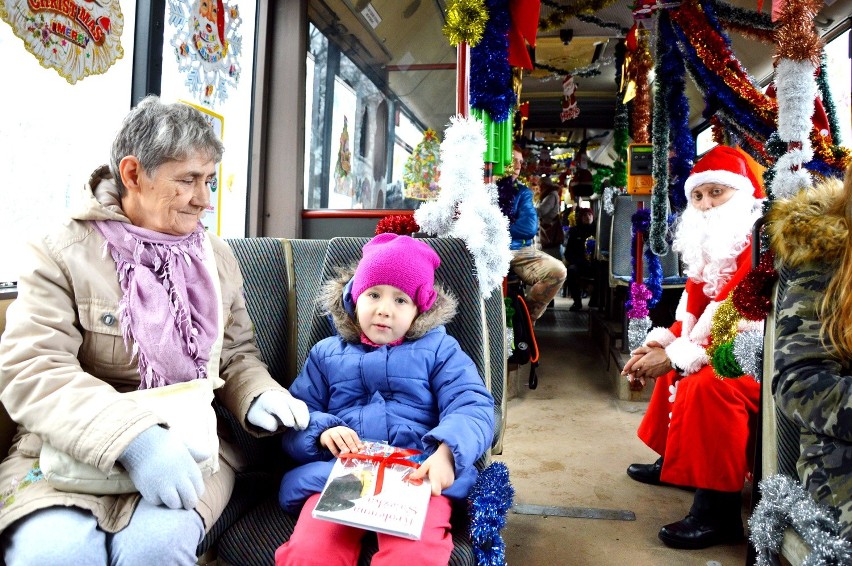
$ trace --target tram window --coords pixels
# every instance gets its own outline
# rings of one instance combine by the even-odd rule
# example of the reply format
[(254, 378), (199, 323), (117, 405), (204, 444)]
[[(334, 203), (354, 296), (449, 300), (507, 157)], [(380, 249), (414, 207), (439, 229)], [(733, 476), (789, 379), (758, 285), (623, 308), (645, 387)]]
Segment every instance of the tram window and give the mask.
[(308, 209), (325, 208), (416, 208), (420, 201), (405, 198), (402, 178), (405, 164), (428, 128), (441, 135), (455, 109), (455, 48), (451, 47), (442, 33), (444, 14), (440, 3), (423, 3), (412, 9), (399, 1), (374, 4), (375, 12), (368, 21), (360, 11), (325, 20), (322, 11), (311, 12), (307, 58), (306, 95), (306, 138), (304, 207)]
[(835, 143), (841, 144), (847, 147), (852, 143), (852, 93), (852, 70), (850, 66), (850, 54), (852, 50), (850, 30), (847, 30), (827, 44), (825, 48), (826, 58), (826, 66), (829, 71), (827, 79), (834, 104), (840, 132), (835, 133)]
[(711, 127), (707, 127), (698, 133), (696, 137), (696, 153), (699, 157), (718, 144), (713, 139)]
[(23, 41), (5, 21), (0, 22), (0, 51), (3, 55), (3, 75), (14, 80), (15, 88), (9, 80), (3, 90), (3, 109), (0, 113), (0, 154), (2, 158), (2, 182), (0, 188), (0, 239), (3, 249), (0, 259), (0, 281), (16, 281), (25, 261), (24, 242), (63, 220), (80, 195), (80, 189), (95, 168), (108, 161), (111, 142), (118, 126), (130, 107), (135, 8), (122, 5), (123, 27), (121, 35), (122, 56), (102, 73), (82, 77), (72, 84), (52, 68), (42, 67), (38, 59), (27, 50)]

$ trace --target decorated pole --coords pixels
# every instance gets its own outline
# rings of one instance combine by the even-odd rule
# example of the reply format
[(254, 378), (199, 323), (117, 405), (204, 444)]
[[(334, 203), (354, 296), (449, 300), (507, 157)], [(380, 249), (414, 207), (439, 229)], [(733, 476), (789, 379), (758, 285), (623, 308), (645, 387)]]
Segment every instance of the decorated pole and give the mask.
[(470, 63), (469, 59), (470, 51), (469, 44), (465, 41), (458, 43), (457, 52), (457, 63), (456, 67), (457, 73), (457, 78), (456, 113), (465, 118), (469, 117), (469, 85)]

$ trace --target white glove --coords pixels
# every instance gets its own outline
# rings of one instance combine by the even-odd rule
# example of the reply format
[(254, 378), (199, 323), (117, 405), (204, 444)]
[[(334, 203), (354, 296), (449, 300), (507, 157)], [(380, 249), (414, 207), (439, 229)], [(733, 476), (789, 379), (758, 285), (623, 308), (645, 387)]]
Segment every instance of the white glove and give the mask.
[(134, 484), (144, 499), (155, 505), (162, 504), (170, 508), (194, 509), (204, 491), (204, 484), (201, 472), (197, 463), (206, 459), (210, 455), (194, 454), (170, 431), (160, 426), (155, 425), (147, 429), (134, 439), (118, 459), (128, 472)]
[(249, 423), (274, 433), (281, 425), (303, 431), (308, 425), (310, 418), (308, 408), (304, 402), (293, 397), (285, 390), (271, 390), (263, 393), (252, 403), (246, 417)]

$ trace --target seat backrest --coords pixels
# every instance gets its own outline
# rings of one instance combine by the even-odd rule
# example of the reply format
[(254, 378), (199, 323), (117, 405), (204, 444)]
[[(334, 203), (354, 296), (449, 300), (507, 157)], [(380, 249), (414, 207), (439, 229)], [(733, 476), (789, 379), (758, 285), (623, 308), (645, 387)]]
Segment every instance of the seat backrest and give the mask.
[(248, 312), (254, 326), (257, 344), (263, 360), (267, 365), (273, 378), (285, 387), (291, 383), (294, 377), (289, 360), (292, 354), (293, 348), (290, 343), (292, 335), (292, 314), (289, 307), (294, 303), (290, 291), (290, 275), (283, 241), (276, 238), (260, 237), (262, 238), (240, 238), (227, 240), (239, 262), (244, 281), (244, 293)]
[[(798, 480), (799, 476), (796, 465), (801, 451), (800, 442), (800, 429), (797, 425), (775, 406), (773, 395), (776, 387), (776, 377), (774, 367), (774, 329), (773, 336), (772, 348), (764, 352), (765, 358), (770, 358), (771, 368), (771, 373), (764, 373), (765, 378), (770, 380), (769, 395), (772, 399), (772, 404), (775, 423), (775, 443), (777, 454), (776, 471)], [(773, 299), (773, 311), (777, 311), (785, 295), (789, 281), (790, 269), (782, 265), (778, 269), (778, 278)], [(773, 329), (774, 327), (774, 312), (773, 314)]]
[(301, 371), (311, 347), (317, 341), (311, 338), (311, 329), (315, 318), (319, 317), (316, 306), (316, 297), (323, 280), (323, 265), (330, 240), (294, 239), (289, 239), (285, 248), (288, 258), (288, 263), (292, 266), (293, 274), (291, 281), (295, 299), (295, 314), (293, 343), (295, 348), (292, 357), (293, 361), (294, 377)]
[[(609, 246), (609, 270), (610, 286), (623, 285), (629, 285), (632, 280), (633, 263), (632, 232), (633, 227), (631, 218), (638, 208), (638, 203), (642, 202), (643, 208), (650, 208), (650, 195), (619, 195), (614, 198), (614, 212), (612, 217), (611, 232)], [(685, 279), (681, 274), (679, 254), (670, 249), (665, 255), (660, 257), (663, 274), (663, 287), (669, 287), (683, 286)], [(647, 279), (649, 274), (647, 261), (643, 261), (643, 278)]]
[(613, 216), (604, 211), (602, 199), (597, 199), (594, 204), (595, 208), (595, 222), (596, 226), (595, 239), (595, 260), (604, 261), (608, 258), (610, 251), (610, 244), (612, 233)]
[(485, 312), (487, 327), (489, 358), (490, 389), (495, 403), (495, 439), (492, 454), (502, 454), (502, 442), (506, 424), (507, 402), (505, 394), (507, 379), (507, 351), (505, 305), (501, 289), (495, 289), (489, 297), (485, 299)]
[[(293, 301), (290, 292), (290, 277), (282, 239), (262, 237), (258, 238), (239, 238), (227, 240), (237, 258), (244, 281), (244, 294), (248, 313), (254, 327), (256, 340), (262, 360), (266, 363), (273, 378), (284, 386), (290, 385), (294, 377), (290, 361), (294, 349), (290, 343), (293, 333), (291, 328), (293, 317), (290, 311)], [(229, 425), (231, 440), (239, 446), (246, 459), (247, 469), (270, 469), (271, 462), (279, 459), (280, 450), (274, 437), (256, 438), (248, 434), (231, 414), (216, 402), (214, 407), (220, 420)]]

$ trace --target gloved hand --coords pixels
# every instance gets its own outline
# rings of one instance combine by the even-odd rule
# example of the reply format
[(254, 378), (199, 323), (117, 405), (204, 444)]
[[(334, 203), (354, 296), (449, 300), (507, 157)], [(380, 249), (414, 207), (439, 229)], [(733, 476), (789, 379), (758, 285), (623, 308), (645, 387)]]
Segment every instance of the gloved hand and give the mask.
[(152, 426), (135, 438), (118, 459), (128, 472), (135, 486), (146, 501), (156, 505), (162, 504), (170, 508), (194, 509), (204, 491), (204, 484), (200, 468), (197, 464), (207, 458), (210, 454), (194, 454), (170, 431), (160, 426)]
[(304, 430), (310, 421), (309, 410), (303, 401), (296, 399), (285, 390), (271, 390), (263, 393), (252, 403), (246, 417), (249, 423), (274, 433), (281, 425), (299, 430)]

